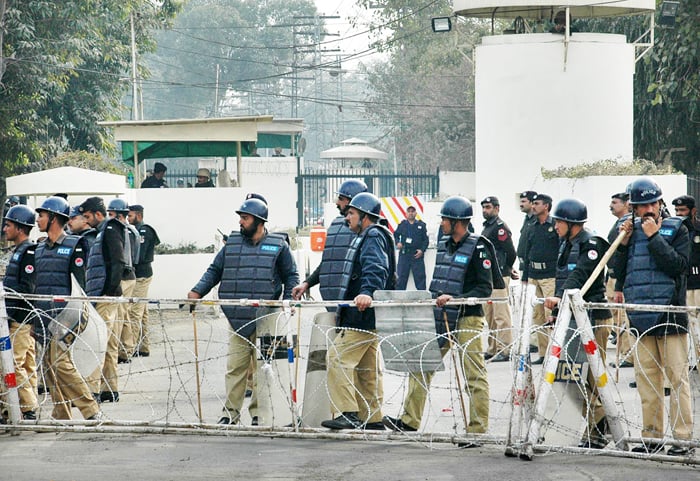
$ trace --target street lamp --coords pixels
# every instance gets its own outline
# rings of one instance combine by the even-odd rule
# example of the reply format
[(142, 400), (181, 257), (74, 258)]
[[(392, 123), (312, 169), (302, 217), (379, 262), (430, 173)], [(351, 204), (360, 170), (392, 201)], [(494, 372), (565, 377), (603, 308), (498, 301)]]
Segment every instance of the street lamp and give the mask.
[(451, 31), (451, 17), (436, 17), (431, 19), (433, 32), (439, 33)]

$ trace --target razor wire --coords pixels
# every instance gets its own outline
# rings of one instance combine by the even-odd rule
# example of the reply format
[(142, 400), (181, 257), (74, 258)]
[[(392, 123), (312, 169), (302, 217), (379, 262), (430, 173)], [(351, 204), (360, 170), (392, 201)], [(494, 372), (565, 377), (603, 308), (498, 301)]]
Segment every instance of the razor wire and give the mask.
[[(511, 362), (486, 362), (485, 375), (489, 382), (489, 430), (484, 434), (469, 433), (463, 423), (457, 388), (457, 376), (464, 376), (461, 366), (470, 348), (483, 352), (488, 337), (498, 334), (487, 329), (459, 331), (481, 341), (480, 347), (456, 345), (457, 366), (447, 354), (442, 357), (443, 369), (435, 371), (428, 390), (423, 369), (416, 372), (428, 392), (422, 422), (416, 432), (362, 431), (331, 433), (306, 419), (330, 419), (336, 415), (327, 381), (308, 383), (310, 361), (325, 361), (319, 353), (310, 353), (311, 335), (321, 338), (324, 355), (333, 348), (337, 328), (317, 325), (313, 319), (328, 307), (349, 306), (349, 301), (282, 301), (160, 298), (20, 295), (9, 291), (3, 299), (41, 300), (60, 304), (71, 301), (82, 302), (146, 303), (150, 309), (150, 356), (133, 358), (119, 366), (120, 401), (100, 404), (108, 421), (86, 421), (74, 410), (74, 420), (51, 420), (51, 394), (45, 390), (39, 397), (38, 421), (18, 420), (16, 400), (12, 396), (13, 389), (1, 388), (6, 393), (0, 403), (10, 430), (94, 430), (98, 432), (175, 432), (220, 435), (272, 435), (283, 437), (326, 437), (340, 439), (402, 439), (435, 449), (470, 440), (508, 447), (514, 422), (527, 423), (533, 413), (525, 413), (521, 419), (513, 416), (514, 401), (532, 405), (534, 392), (538, 390), (543, 370), (531, 364), (524, 341), (535, 331), (551, 336), (550, 326), (534, 326), (522, 334), (518, 329), (523, 321), (515, 316), (527, 306), (522, 297), (453, 299), (448, 305), (474, 305), (492, 303), (510, 303), (513, 313), (513, 344), (506, 347), (511, 353)], [(263, 425), (251, 426), (250, 400), (245, 402), (237, 425), (217, 425), (226, 402), (224, 382), (229, 336), (236, 335), (219, 309), (221, 305), (252, 306), (277, 310), (249, 322), (258, 323), (265, 318), (275, 326), (268, 344), (261, 344), (260, 337), (246, 341), (258, 362), (252, 387), (258, 402), (270, 407), (271, 417)], [(557, 389), (548, 404), (538, 437), (533, 443), (533, 452), (592, 452), (576, 446), (586, 425), (585, 408), (591, 401), (583, 383), (569, 382), (566, 390)], [(641, 402), (626, 384), (634, 379), (628, 370), (610, 384), (628, 442), (641, 442)], [(374, 368), (383, 378), (381, 415), (401, 416), (410, 374), (387, 370), (380, 355)], [(422, 363), (431, 342), (441, 338), (433, 329), (403, 331), (401, 335), (424, 340), (406, 349), (395, 334), (377, 335), (377, 344)], [(700, 313), (700, 306), (659, 306), (607, 303), (582, 303), (585, 310), (598, 309)], [(623, 453), (610, 443), (606, 449), (593, 452), (616, 456), (624, 455), (661, 460), (682, 461), (671, 456)], [(673, 440), (666, 420), (663, 443), (680, 446), (700, 447), (697, 427), (690, 441)], [(434, 300), (410, 301), (373, 301), (373, 307), (409, 306), (434, 306)], [(581, 329), (567, 327), (565, 350), (580, 341)], [(558, 375), (575, 379), (576, 366), (566, 361), (557, 367)], [(696, 370), (690, 378), (697, 414), (700, 383)], [(48, 386), (41, 362), (35, 378), (23, 381)], [(323, 416), (304, 407), (314, 406), (313, 399), (325, 402)], [(1, 345), (11, 345), (12, 337), (0, 330)], [(3, 349), (3, 383), (10, 370)], [(533, 378), (524, 384), (517, 380), (519, 371)], [(195, 350), (193, 324), (198, 330), (197, 348)], [(368, 410), (370, 399), (357, 399)], [(596, 327), (616, 329), (615, 323)], [(638, 339), (631, 350), (641, 349)], [(46, 313), (32, 312), (28, 319)], [(324, 379), (326, 372), (318, 369), (319, 376)], [(697, 465), (696, 458), (683, 461)], [(290, 354), (296, 364), (290, 367)], [(668, 405), (664, 415), (668, 419)]]

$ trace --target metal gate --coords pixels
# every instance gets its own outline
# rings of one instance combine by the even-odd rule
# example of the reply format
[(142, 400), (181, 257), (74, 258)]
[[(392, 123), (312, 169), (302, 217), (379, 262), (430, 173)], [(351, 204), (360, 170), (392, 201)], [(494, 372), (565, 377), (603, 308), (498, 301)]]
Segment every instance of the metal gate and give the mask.
[(367, 185), (370, 192), (380, 197), (407, 196), (419, 195), (428, 200), (437, 196), (439, 192), (439, 170), (432, 172), (406, 172), (396, 173), (392, 171), (378, 171), (374, 169), (358, 169), (318, 170), (308, 169), (296, 177), (298, 193), (298, 227), (318, 224), (323, 217), (323, 207), (325, 203), (334, 203), (336, 198), (338, 189), (342, 182), (351, 179), (362, 179)]

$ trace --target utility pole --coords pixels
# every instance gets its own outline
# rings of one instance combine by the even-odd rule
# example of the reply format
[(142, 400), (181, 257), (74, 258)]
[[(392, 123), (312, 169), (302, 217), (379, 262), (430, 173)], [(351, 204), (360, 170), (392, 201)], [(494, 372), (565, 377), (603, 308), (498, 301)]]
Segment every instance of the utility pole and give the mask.
[(137, 68), (136, 45), (136, 40), (134, 18), (133, 10), (130, 14), (131, 46), (132, 79), (132, 120), (139, 120), (138, 94), (137, 79)]

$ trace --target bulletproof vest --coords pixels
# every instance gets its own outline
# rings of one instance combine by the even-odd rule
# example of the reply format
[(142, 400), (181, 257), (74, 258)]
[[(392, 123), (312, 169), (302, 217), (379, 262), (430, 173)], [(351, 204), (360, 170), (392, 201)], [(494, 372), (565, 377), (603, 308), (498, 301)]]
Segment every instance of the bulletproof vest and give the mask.
[(338, 215), (333, 221), (329, 227), (327, 232), (327, 236), (320, 266), (319, 277), (319, 288), (323, 299), (328, 300), (340, 300), (341, 283), (345, 259), (349, 248), (356, 236), (347, 226), (343, 217)]
[[(634, 222), (634, 227), (628, 254), (627, 270), (623, 292), (627, 302), (634, 304), (669, 305), (674, 297), (676, 286), (675, 280), (660, 269), (649, 252), (648, 247), (649, 240), (641, 227), (641, 219), (637, 218)], [(631, 325), (638, 330), (640, 334), (655, 326), (664, 313), (637, 311), (628, 311), (627, 314), (630, 320)], [(662, 220), (659, 234), (671, 245), (682, 223), (682, 219), (675, 217), (670, 217)]]
[[(80, 237), (73, 235), (67, 235), (62, 244), (55, 249), (46, 249), (46, 242), (38, 243), (35, 252), (35, 267), (36, 271), (35, 282), (35, 294), (58, 296), (70, 295), (72, 290), (71, 275), (71, 259), (75, 251), (84, 247)], [(66, 302), (37, 301), (36, 305), (39, 309), (47, 311), (53, 308), (62, 308)]]
[[(464, 280), (467, 269), (473, 257), (474, 251), (481, 236), (470, 234), (468, 236), (455, 252), (451, 254), (448, 252), (446, 243), (442, 243), (438, 249), (433, 276), (429, 289), (435, 299), (444, 293), (454, 297), (463, 295)], [(454, 330), (460, 313), (460, 306), (446, 306), (442, 308), (434, 307), (435, 322), (441, 326), (443, 322), (443, 309), (447, 314), (450, 330)]]
[[(218, 292), (221, 299), (251, 299), (274, 300), (280, 297), (283, 286), (275, 284), (275, 268), (277, 260), (286, 245), (284, 237), (274, 233), (268, 233), (258, 244), (254, 245), (249, 242), (238, 232), (231, 232), (224, 248), (224, 263)], [(222, 309), (234, 330), (244, 337), (250, 336), (255, 330), (255, 323), (251, 321), (258, 317), (258, 308), (249, 306), (228, 306), (222, 305)]]
[(88, 253), (94, 244), (97, 236), (98, 232), (95, 228), (90, 228), (78, 233), (74, 234), (84, 239), (87, 244), (88, 249)]
[(377, 224), (372, 224), (354, 238), (348, 249), (343, 265), (343, 269), (341, 279), (341, 285), (338, 299), (345, 299), (352, 281), (357, 279), (362, 274), (359, 271), (359, 255), (363, 244), (369, 235), (373, 235), (377, 232), (384, 237), (387, 243), (387, 254), (389, 258), (389, 276), (384, 289), (391, 290), (395, 288), (396, 278), (395, 268), (396, 264), (394, 244), (392, 234), (384, 227)]
[(109, 223), (112, 223), (115, 228), (119, 229), (123, 229), (124, 225), (114, 218), (104, 221), (100, 227), (94, 243), (89, 253), (87, 262), (85, 291), (87, 296), (102, 296), (104, 289), (107, 275), (103, 252), (103, 245), (104, 233)]
[[(31, 275), (34, 271), (34, 258), (36, 244), (26, 239), (25, 241), (18, 245), (12, 255), (7, 266), (3, 282), (5, 291), (19, 292), (20, 282), (20, 278), (23, 274), (20, 270), (24, 256), (32, 256), (25, 268), (26, 275)], [(32, 307), (28, 302), (17, 299), (6, 299), (6, 305), (8, 317), (16, 322), (21, 323), (25, 320)]]

